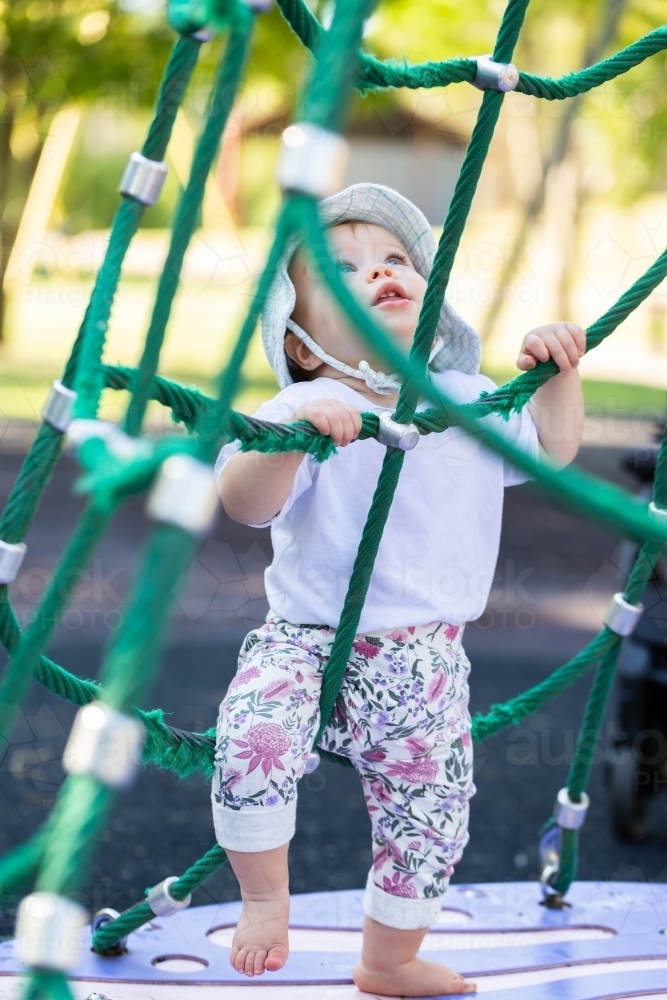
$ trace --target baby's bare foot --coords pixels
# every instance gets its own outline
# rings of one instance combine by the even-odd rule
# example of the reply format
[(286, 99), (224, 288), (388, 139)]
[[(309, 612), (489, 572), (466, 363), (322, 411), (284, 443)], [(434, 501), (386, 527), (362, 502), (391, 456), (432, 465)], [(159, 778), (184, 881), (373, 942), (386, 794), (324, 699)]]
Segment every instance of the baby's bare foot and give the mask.
[(392, 997), (419, 997), (466, 994), (476, 992), (476, 984), (465, 979), (459, 974), (441, 964), (416, 958), (403, 965), (388, 965), (387, 970), (367, 969), (361, 961), (354, 969), (353, 976), (356, 986), (363, 992), (379, 994)]
[(261, 975), (266, 971), (276, 971), (283, 967), (288, 957), (288, 938), (289, 894), (281, 893), (275, 897), (263, 900), (244, 901), (244, 906), (234, 935), (230, 956), (230, 962), (236, 971), (250, 977)]

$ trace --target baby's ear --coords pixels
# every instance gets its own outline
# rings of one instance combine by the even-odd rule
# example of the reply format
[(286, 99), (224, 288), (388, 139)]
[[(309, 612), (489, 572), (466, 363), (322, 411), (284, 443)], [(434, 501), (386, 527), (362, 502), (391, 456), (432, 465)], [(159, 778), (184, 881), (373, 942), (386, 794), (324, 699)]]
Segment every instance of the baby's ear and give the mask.
[(321, 366), (322, 362), (293, 332), (289, 331), (285, 334), (284, 346), (285, 352), (289, 360), (299, 369), (308, 373)]

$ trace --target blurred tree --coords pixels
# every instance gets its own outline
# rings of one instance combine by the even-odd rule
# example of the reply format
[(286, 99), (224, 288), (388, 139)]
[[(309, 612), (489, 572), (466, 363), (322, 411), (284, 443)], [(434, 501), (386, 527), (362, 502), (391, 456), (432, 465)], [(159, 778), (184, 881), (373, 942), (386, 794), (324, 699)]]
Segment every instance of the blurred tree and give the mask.
[(55, 114), (66, 105), (101, 99), (115, 103), (119, 112), (153, 102), (162, 67), (173, 37), (161, 13), (144, 14), (101, 0), (0, 0), (0, 339), (7, 305), (2, 289), (6, 267), (42, 147)]

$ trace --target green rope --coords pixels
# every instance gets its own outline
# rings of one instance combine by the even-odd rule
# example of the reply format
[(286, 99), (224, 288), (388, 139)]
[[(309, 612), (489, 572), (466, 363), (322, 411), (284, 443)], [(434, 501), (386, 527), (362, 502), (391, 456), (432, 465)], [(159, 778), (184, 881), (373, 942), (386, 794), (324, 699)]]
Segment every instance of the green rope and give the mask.
[[(0, 539), (13, 543), (23, 539), (37, 511), (41, 497), (60, 455), (62, 433), (43, 423), (24, 461), (0, 520)], [(122, 261), (145, 208), (135, 202), (124, 201), (114, 219), (107, 251), (95, 284), (90, 305), (66, 367), (62, 380), (65, 385), (72, 386), (80, 348), (86, 336), (87, 323), (98, 327), (107, 323), (119, 278)], [(198, 56), (200, 45), (190, 39), (179, 39), (172, 50), (158, 95), (155, 112), (142, 150), (144, 156), (162, 160), (178, 109)], [(0, 729), (9, 728), (13, 717), (16, 703), (21, 700), (27, 689), (30, 673), (22, 680), (17, 679), (22, 664), (32, 657), (27, 648), (23, 655), (26, 659), (9, 668), (0, 685)], [(0, 639), (5, 647), (12, 652), (16, 649), (17, 623), (9, 605), (6, 585), (0, 587)], [(41, 632), (37, 646), (42, 646), (52, 629)], [(41, 626), (45, 625), (45, 616), (41, 615)]]
[(667, 538), (667, 530), (648, 514), (646, 508), (624, 491), (573, 468), (557, 470), (548, 462), (540, 462), (518, 448), (484, 422), (476, 419), (466, 407), (456, 403), (444, 393), (436, 388), (371, 319), (352, 294), (334, 266), (313, 205), (308, 199), (300, 199), (307, 229), (306, 238), (325, 283), (336, 297), (345, 314), (355, 326), (361, 336), (407, 383), (411, 382), (424, 397), (436, 403), (452, 422), (473, 434), (483, 443), (536, 481), (537, 485), (573, 509), (589, 518), (597, 517), (607, 525), (633, 538), (655, 540), (664, 543)]
[[(157, 289), (154, 307), (137, 376), (133, 386), (132, 398), (125, 419), (125, 430), (133, 436), (139, 433), (150, 391), (173, 302), (178, 286), (185, 254), (196, 225), (200, 206), (203, 200), (206, 182), (219, 147), (221, 137), (227, 122), (249, 52), (252, 18), (250, 10), (242, 4), (237, 4), (223, 59), (209, 100), (204, 128), (195, 150), (189, 180), (180, 200), (176, 214), (170, 246)], [(103, 385), (104, 371), (97, 358), (97, 379), (99, 392)]]
[[(521, 71), (516, 92), (549, 100), (563, 100), (581, 95), (627, 72), (653, 55), (667, 49), (667, 29), (661, 26), (612, 56), (593, 65), (555, 79)], [(417, 64), (400, 64), (392, 60), (382, 61), (365, 52), (357, 52), (358, 61), (356, 86), (361, 90), (386, 87), (415, 89), (441, 87), (454, 83), (474, 81), (477, 67), (475, 59), (463, 58)], [(317, 19), (302, 0), (277, 0), (281, 13), (302, 43), (313, 52), (317, 49), (326, 33)], [(500, 62), (510, 60), (495, 56)]]
[(580, 801), (582, 793), (587, 785), (590, 769), (597, 745), (597, 736), (602, 722), (607, 699), (612, 683), (620, 645), (620, 638), (615, 636), (616, 640), (603, 658), (597, 670), (586, 709), (567, 783), (568, 791), (571, 799), (576, 802)]
[(19, 475), (5, 506), (0, 522), (0, 539), (13, 544), (23, 540), (36, 513), (44, 490), (50, 479), (60, 454), (62, 434), (43, 422), (20, 471)]
[[(608, 633), (613, 639), (598, 668), (587, 702), (584, 715), (567, 781), (568, 795), (572, 801), (579, 802), (587, 786), (598, 737), (612, 685), (621, 644), (620, 637)], [(631, 604), (639, 602), (651, 578), (662, 547), (659, 543), (646, 542), (639, 550), (623, 594), (624, 600)], [(553, 883), (553, 888), (560, 897), (568, 890), (576, 875), (578, 859), (579, 830), (563, 830), (561, 834), (561, 855), (558, 873)], [(660, 508), (667, 508), (667, 434), (666, 430), (657, 459), (653, 487), (653, 501)]]
[[(320, 724), (315, 743), (319, 743), (331, 716), (341, 687), (357, 630), (381, 539), (406, 453), (388, 447), (362, 535), (331, 652), (324, 673), (320, 698)], [(455, 253), (463, 230), (483, 161), (490, 144), (502, 101), (500, 92), (486, 92), (457, 183), (427, 286), (424, 302), (409, 359), (420, 377), (424, 374)], [(497, 58), (510, 59), (529, 0), (510, 0), (503, 16), (494, 52)], [(408, 423), (413, 419), (418, 400), (418, 387), (406, 380), (401, 388), (395, 416), (399, 422)], [(329, 255), (325, 245), (323, 258), (321, 234), (318, 222), (310, 212), (309, 247), (319, 266)], [(337, 275), (329, 262), (326, 272), (331, 286)], [(338, 301), (346, 309), (346, 304), (339, 296)], [(304, 198), (304, 210), (308, 207)]]
[[(79, 583), (81, 573), (108, 523), (108, 515), (92, 503), (88, 507), (77, 526), (65, 554), (61, 560), (40, 604), (34, 621), (24, 635), (5, 670), (0, 683), (0, 738), (8, 738), (17, 709), (27, 693), (41, 653), (57, 625), (63, 609)], [(0, 605), (0, 624), (3, 630), (3, 639), (10, 623), (8, 602), (4, 600)]]
[(612, 56), (593, 65), (556, 79), (521, 72), (519, 85), (517, 90), (525, 94), (550, 100), (560, 100), (577, 96), (586, 92), (625, 73), (651, 56), (667, 48), (667, 28), (660, 27)]
[[(113, 302), (120, 277), (122, 263), (145, 209), (140, 203), (128, 198), (123, 200), (115, 216), (109, 243), (103, 264), (98, 275), (82, 327), (64, 376), (65, 384), (74, 386), (79, 394), (75, 408), (75, 416), (94, 418), (103, 384), (99, 362), (101, 357)], [(199, 54), (200, 43), (190, 38), (179, 38), (173, 49), (159, 90), (155, 114), (141, 152), (149, 159), (161, 161), (164, 157), (175, 119)]]
[(35, 970), (32, 975), (23, 994), (23, 1000), (74, 1000), (65, 976), (59, 972), (49, 972), (42, 970)]
[(265, 267), (260, 279), (248, 313), (243, 323), (229, 362), (218, 379), (218, 397), (210, 413), (209, 418), (200, 429), (198, 453), (200, 458), (205, 461), (212, 461), (220, 443), (220, 430), (230, 418), (232, 401), (240, 383), (242, 367), (261, 312), (271, 287), (277, 267), (295, 224), (294, 211), (292, 206), (288, 201), (283, 207), (277, 222), (276, 233)]
[(588, 672), (616, 643), (616, 638), (606, 629), (602, 629), (576, 656), (553, 672), (550, 676), (533, 687), (504, 703), (492, 705), (488, 713), (474, 715), (472, 722), (472, 736), (474, 741), (482, 741), (509, 725), (516, 725), (520, 720), (538, 709), (563, 692)]
[[(318, 46), (316, 68), (304, 99), (303, 119), (321, 127), (336, 130), (340, 129), (347, 107), (347, 98), (354, 81), (356, 69), (354, 61), (349, 59), (349, 52), (354, 49), (360, 40), (363, 23), (374, 7), (376, 0), (357, 0), (356, 9), (349, 5), (342, 8), (339, 16), (335, 16), (329, 30)], [(337, 88), (331, 86), (332, 78), (337, 81)]]
[(87, 775), (69, 775), (59, 790), (52, 814), (52, 827), (44, 849), (36, 882), (36, 889), (71, 896), (80, 888), (82, 872), (87, 871), (96, 839), (107, 823), (112, 802), (112, 791)]
[(5, 904), (9, 895), (32, 880), (38, 868), (43, 856), (45, 845), (50, 834), (51, 816), (29, 840), (0, 859), (0, 898)]
[[(586, 352), (599, 345), (610, 334), (639, 306), (667, 275), (667, 249), (639, 279), (597, 320), (587, 329)], [(492, 404), (492, 411), (508, 415), (513, 410), (520, 410), (536, 390), (558, 372), (558, 368), (552, 360), (537, 363), (535, 368), (518, 376), (510, 382), (491, 393), (481, 396), (482, 404)]]
[[(93, 950), (103, 953), (134, 930), (153, 919), (155, 915), (146, 901), (142, 901), (124, 912), (95, 932), (92, 944)], [(169, 892), (175, 899), (182, 901), (224, 865), (227, 860), (226, 852), (216, 844), (175, 882), (170, 885)]]
[[(620, 638), (616, 637), (616, 641), (603, 658), (597, 670), (588, 700), (567, 782), (568, 794), (572, 801), (579, 802), (587, 783), (593, 758), (598, 746), (597, 740), (608, 698), (614, 678), (616, 664), (620, 647)], [(558, 875), (553, 882), (553, 888), (561, 897), (569, 888), (576, 875), (578, 848), (578, 830), (562, 830), (561, 851)]]

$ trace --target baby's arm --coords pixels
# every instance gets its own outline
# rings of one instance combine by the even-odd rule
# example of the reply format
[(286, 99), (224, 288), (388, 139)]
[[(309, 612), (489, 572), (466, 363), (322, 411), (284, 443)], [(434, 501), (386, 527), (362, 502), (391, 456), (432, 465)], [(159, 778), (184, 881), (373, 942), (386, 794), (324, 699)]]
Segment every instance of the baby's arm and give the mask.
[(552, 358), (561, 371), (537, 390), (528, 405), (536, 425), (541, 446), (552, 461), (559, 467), (563, 467), (573, 460), (577, 453), (582, 436), (584, 416), (584, 405), (578, 369), (579, 359), (586, 351), (586, 333), (578, 324), (559, 322), (539, 327), (529, 332), (524, 339), (517, 362), (517, 367), (524, 370), (534, 368), (538, 361), (545, 361)]
[[(225, 466), (218, 481), (218, 488), (223, 505), (228, 515), (234, 520), (247, 524), (262, 524), (268, 521), (280, 511), (289, 495), (298, 469), (304, 458), (304, 453), (289, 452), (279, 454), (243, 453), (239, 452), (232, 457)], [(283, 422), (306, 420), (313, 424), (319, 432), (330, 436), (337, 447), (344, 447), (357, 437), (361, 429), (361, 416), (359, 411), (350, 405), (333, 399), (324, 399), (307, 403), (298, 408), (293, 415)]]

